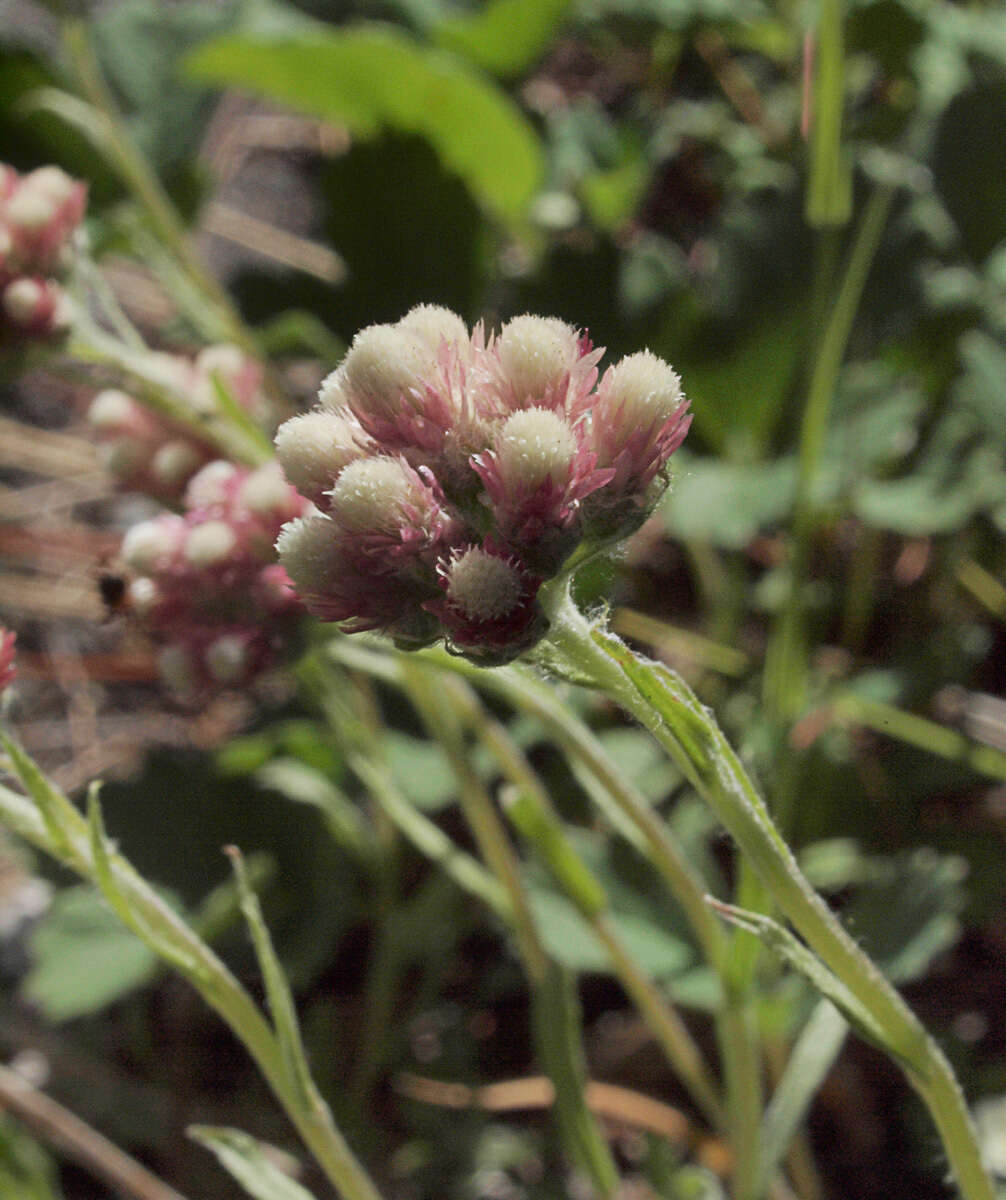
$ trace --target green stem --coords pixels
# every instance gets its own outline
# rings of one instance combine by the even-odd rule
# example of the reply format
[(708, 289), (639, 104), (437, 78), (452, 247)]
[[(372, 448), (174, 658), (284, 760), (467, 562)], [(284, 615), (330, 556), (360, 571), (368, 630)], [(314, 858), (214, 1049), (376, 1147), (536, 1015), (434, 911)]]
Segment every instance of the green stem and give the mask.
[(908, 1080), (926, 1103), (940, 1133), (954, 1174), (965, 1200), (994, 1200), (994, 1190), (983, 1167), (975, 1133), (960, 1088), (945, 1056), (902, 999), (808, 883), (738, 759), (710, 713), (677, 675), (662, 666), (636, 657), (615, 636), (586, 620), (576, 609), (565, 586), (559, 585), (543, 596), (551, 623), (550, 637), (557, 650), (607, 694), (630, 712), (664, 747), (735, 840), (779, 906), (814, 951), (870, 1013), (884, 1034), (888, 1050), (901, 1062)]

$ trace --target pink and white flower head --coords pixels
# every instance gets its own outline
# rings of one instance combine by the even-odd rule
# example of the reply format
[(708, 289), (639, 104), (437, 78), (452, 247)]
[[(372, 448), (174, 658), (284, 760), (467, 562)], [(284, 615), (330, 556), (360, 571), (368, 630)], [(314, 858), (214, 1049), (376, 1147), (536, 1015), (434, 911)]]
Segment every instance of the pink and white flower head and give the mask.
[(295, 635), (300, 603), (283, 568), (276, 561), (274, 544), (283, 524), (301, 517), (308, 505), (284, 479), (276, 462), (252, 470), (214, 461), (203, 468), (190, 482), (186, 495), (187, 510), (183, 515), (166, 513), (131, 528), (123, 539), (122, 558), (134, 575), (128, 593), (133, 612), (161, 644), (162, 675), (182, 700), (197, 701), (220, 687), (246, 685), (276, 660)]
[(610, 486), (591, 501), (589, 519), (603, 525), (606, 521), (612, 534), (623, 536), (641, 523), (656, 500), (652, 486), (673, 452), (682, 444), (692, 421), (678, 376), (668, 364), (647, 350), (628, 356), (605, 372), (589, 414), (590, 436), (599, 467), (612, 470)]
[[(219, 453), (213, 443), (193, 433), (189, 427), (155, 412), (124, 392), (112, 388), (96, 395), (86, 415), (97, 440), (105, 465), (122, 489), (139, 491), (170, 504), (179, 503), (192, 476)], [(193, 360), (165, 353), (148, 354), (148, 368), (173, 395), (190, 404), (193, 413), (206, 417), (216, 412), (219, 406), (217, 386), (225, 387), (233, 399), (252, 416), (262, 415), (266, 403), (261, 390), (262, 372), (260, 367), (233, 346), (209, 346)]]
[(595, 456), (582, 439), (581, 432), (555, 411), (534, 407), (517, 411), (507, 418), (496, 436), (493, 450), (473, 457), (471, 465), (483, 483), (492, 508), (496, 533), (504, 543), (515, 548), (527, 564), (547, 577), (555, 572), (580, 539), (577, 523), (580, 501), (609, 481), (613, 472), (595, 470)]
[(20, 177), (12, 168), (5, 168), (4, 184), (0, 192), (0, 222), (7, 235), (6, 270), (12, 274), (55, 275), (65, 269), (68, 245), (82, 220), (86, 204), (86, 185), (72, 179), (58, 167), (46, 166)]
[(556, 574), (583, 539), (604, 543), (638, 526), (665, 475), (666, 461), (688, 430), (687, 404), (672, 369), (650, 354), (633, 356), (609, 371), (596, 391), (599, 354), (588, 337), (560, 320), (524, 315), (487, 338), (480, 324), (470, 335), (459, 316), (437, 306), (419, 306), (394, 325), (370, 326), (357, 335), (345, 359), (322, 384), (319, 409), (284, 424), (276, 441), (286, 478), (324, 512), (286, 525), (278, 541), (280, 560), (311, 612), (350, 631), (379, 629), (412, 646), (443, 636), (452, 648), (481, 663), (502, 663), (522, 653), (543, 636), (546, 626), (537, 599), (541, 585)]
[(358, 563), (366, 562), (371, 570), (378, 574), (399, 569), (413, 559), (431, 564), (454, 534), (456, 522), (445, 507), (443, 493), (427, 468), (413, 469), (404, 458), (385, 455), (356, 459), (343, 470), (330, 494), (329, 513), (341, 536), (342, 553)]
[(61, 335), (68, 322), (68, 307), (60, 281), (72, 262), (72, 244), (86, 207), (86, 187), (55, 167), (44, 167), (22, 176), (13, 168), (0, 163), (0, 341), (9, 340), (15, 343), (44, 341)]
[(602, 347), (595, 349), (588, 336), (560, 320), (525, 314), (509, 320), (488, 348), (482, 363), (485, 385), (482, 403), (491, 407), (495, 414), (502, 417), (522, 409), (543, 408), (562, 413), (575, 412), (593, 388), (597, 378), (597, 364), (603, 353)]
[(330, 411), (326, 409), (317, 409), (285, 421), (276, 432), (276, 454), (287, 480), (301, 494), (321, 509), (329, 508), (329, 495), (344, 468), (354, 461), (376, 451), (376, 444), (350, 410)]
[(541, 580), (524, 569), (519, 560), (488, 541), (484, 546), (457, 547), (437, 567), (444, 596), (423, 606), (438, 617), (442, 625), (449, 649), (487, 666), (502, 665), (539, 641), (548, 626), (535, 601)]

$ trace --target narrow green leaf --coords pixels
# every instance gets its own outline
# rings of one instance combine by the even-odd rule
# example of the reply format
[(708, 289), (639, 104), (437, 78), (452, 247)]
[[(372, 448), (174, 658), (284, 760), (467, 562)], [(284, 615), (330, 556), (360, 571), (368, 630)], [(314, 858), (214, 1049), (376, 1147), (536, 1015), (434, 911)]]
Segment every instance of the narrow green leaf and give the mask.
[(256, 461), (263, 463), (269, 462), (274, 455), (272, 442), (244, 408), (238, 403), (230, 389), (226, 385), (219, 372), (215, 371), (210, 374), (213, 389), (220, 415), (247, 442), (249, 451)]
[(243, 857), (236, 846), (227, 846), (225, 851), (232, 863), (242, 912), (248, 925), (256, 955), (263, 978), (268, 1005), (290, 1083), (297, 1088), (303, 1100), (310, 1104), (314, 1103), (315, 1089), (311, 1078), (301, 1037), (294, 1001), (283, 969), (275, 953), (270, 935), (264, 921), (257, 896), (251, 887)]
[(709, 903), (717, 913), (732, 924), (753, 934), (813, 985), (826, 999), (830, 1001), (864, 1038), (899, 1060), (907, 1072), (918, 1078), (916, 1066), (887, 1038), (883, 1029), (869, 1011), (808, 947), (801, 942), (788, 930), (769, 917), (709, 898)]
[(504, 811), (515, 827), (541, 856), (550, 871), (561, 885), (564, 893), (584, 916), (590, 919), (604, 911), (607, 905), (604, 890), (577, 855), (566, 838), (561, 827), (528, 792), (514, 795), (504, 806)]
[(190, 1126), (186, 1134), (213, 1153), (219, 1162), (254, 1200), (313, 1200), (312, 1194), (277, 1166), (275, 1151), (244, 1132), (226, 1127)]
[(84, 860), (76, 840), (87, 832), (84, 820), (65, 795), (50, 782), (34, 761), (16, 742), (0, 731), (0, 741), (9, 759), (15, 774), (37, 807), (52, 843), (52, 850), (59, 857), (77, 866)]
[(790, 1054), (785, 1071), (766, 1111), (762, 1129), (762, 1157), (760, 1165), (762, 1180), (768, 1181), (785, 1154), (797, 1130), (807, 1114), (813, 1100), (839, 1053), (848, 1029), (848, 1023), (835, 1006), (827, 999), (820, 1001), (811, 1014)]
[(295, 109), (343, 125), (359, 137), (369, 137), (388, 127), (424, 136), (494, 217), (513, 222), (521, 218), (540, 184), (544, 172), (542, 147), (533, 127), (503, 91), (448, 53), (423, 47), (400, 31), (374, 24), (361, 24), (337, 30), (320, 30), (275, 38), (250, 34), (221, 37), (200, 48), (186, 60), (187, 73), (207, 82), (244, 88)]

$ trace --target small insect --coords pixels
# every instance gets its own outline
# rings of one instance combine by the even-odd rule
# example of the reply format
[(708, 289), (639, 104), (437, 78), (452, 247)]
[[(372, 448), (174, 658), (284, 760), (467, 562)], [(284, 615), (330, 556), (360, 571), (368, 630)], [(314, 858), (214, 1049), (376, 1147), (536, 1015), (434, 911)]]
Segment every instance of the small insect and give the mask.
[(115, 564), (110, 563), (102, 567), (98, 576), (97, 583), (99, 594), (106, 610), (106, 620), (111, 620), (114, 616), (123, 614), (128, 608), (128, 579), (115, 568)]

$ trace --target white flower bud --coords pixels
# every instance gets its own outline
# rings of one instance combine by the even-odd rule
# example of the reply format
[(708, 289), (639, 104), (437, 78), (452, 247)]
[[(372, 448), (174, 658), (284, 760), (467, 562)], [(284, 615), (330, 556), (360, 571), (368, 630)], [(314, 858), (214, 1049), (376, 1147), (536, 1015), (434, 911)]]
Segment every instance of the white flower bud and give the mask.
[(167, 442), (159, 447), (151, 462), (151, 472), (160, 483), (168, 487), (176, 487), (189, 477), (203, 460), (203, 455), (190, 442), (178, 439)]
[(160, 592), (155, 582), (147, 576), (139, 576), (129, 584), (128, 595), (130, 608), (139, 616), (143, 616), (149, 613), (160, 600)]
[(684, 399), (679, 376), (666, 362), (647, 350), (627, 356), (606, 372), (599, 407), (613, 418), (618, 413), (627, 435), (637, 428), (664, 422), (672, 415)]
[(318, 410), (292, 418), (281, 425), (276, 435), (276, 453), (286, 478), (297, 490), (310, 499), (316, 499), (331, 488), (344, 468), (362, 454), (361, 445), (366, 439), (362, 429), (356, 421), (331, 411)]
[(343, 570), (336, 548), (337, 529), (329, 518), (318, 514), (290, 521), (281, 530), (276, 546), (280, 560), (296, 590), (303, 594), (324, 594)]
[(195, 360), (197, 369), (207, 376), (217, 373), (225, 382), (239, 374), (249, 362), (239, 347), (229, 344), (219, 344), (206, 347), (199, 352)]
[(238, 468), (231, 463), (223, 460), (216, 460), (209, 463), (193, 476), (186, 489), (185, 504), (188, 509), (202, 509), (225, 504), (228, 498), (230, 483), (238, 473)]
[(479, 621), (494, 620), (504, 616), (515, 608), (521, 599), (522, 585), (518, 571), (506, 560), (474, 547), (464, 552), (450, 564), (447, 576), (447, 594), (450, 601), (470, 620)]
[(71, 177), (58, 166), (48, 165), (30, 172), (24, 179), (22, 185), (50, 198), (60, 206), (73, 195), (77, 185)]
[(240, 486), (240, 501), (249, 511), (262, 515), (290, 512), (291, 502), (290, 486), (284, 477), (280, 464), (276, 462), (270, 462), (251, 472)]
[(88, 422), (97, 429), (110, 431), (131, 425), (136, 412), (136, 404), (132, 397), (124, 392), (114, 389), (107, 389), (97, 393), (88, 410), (87, 417)]
[(30, 326), (42, 316), (47, 302), (47, 294), (45, 286), (34, 279), (26, 278), (19, 278), (8, 285), (3, 293), (3, 307), (10, 319), (17, 325)]
[(339, 412), (347, 408), (347, 399), (345, 373), (344, 366), (340, 366), (328, 374), (321, 382), (318, 399), (321, 408), (333, 412)]
[(245, 675), (249, 658), (245, 640), (238, 635), (228, 634), (220, 637), (210, 644), (205, 653), (205, 665), (210, 675), (218, 682), (225, 684), (235, 683)]
[(388, 457), (361, 458), (345, 467), (331, 493), (331, 509), (333, 517), (341, 528), (354, 532), (368, 532), (377, 531), (392, 534), (397, 532), (401, 523), (403, 506), (417, 501), (415, 481), (408, 469), (400, 460)]
[(184, 526), (183, 518), (172, 516), (163, 516), (136, 524), (126, 532), (121, 549), (121, 557), (130, 568), (140, 574), (152, 574), (163, 561), (173, 555), (178, 545)]
[(166, 686), (178, 695), (184, 697), (195, 691), (196, 678), (194, 664), (191, 656), (187, 650), (177, 645), (170, 645), (163, 648), (158, 655), (157, 664), (159, 673)]
[(449, 345), (458, 345), (467, 344), (469, 340), (469, 332), (462, 318), (446, 307), (428, 304), (421, 304), (411, 309), (397, 324), (398, 329), (431, 350), (435, 355), (439, 350), (440, 346), (444, 341)]
[(191, 528), (186, 538), (183, 551), (186, 561), (195, 568), (202, 569), (221, 563), (233, 550), (237, 543), (237, 536), (229, 524), (220, 520), (211, 520)]
[(511, 414), (497, 436), (495, 446), (500, 476), (506, 487), (532, 491), (549, 479), (560, 486), (568, 480), (577, 445), (572, 429), (567, 421), (548, 409), (530, 408)]
[(32, 232), (41, 230), (55, 220), (58, 214), (58, 202), (43, 191), (35, 189), (23, 183), (8, 202), (4, 215), (8, 224), (14, 228)]
[(401, 397), (421, 388), (423, 375), (431, 366), (434, 354), (425, 350), (416, 341), (392, 325), (371, 325), (356, 335), (344, 363), (345, 381), (352, 403), (357, 404), (367, 412), (382, 416), (394, 416), (400, 411)]
[(512, 319), (503, 326), (497, 344), (500, 363), (507, 380), (519, 402), (528, 403), (543, 398), (550, 389), (558, 385), (575, 360), (577, 349), (577, 332), (558, 319), (524, 315)]

